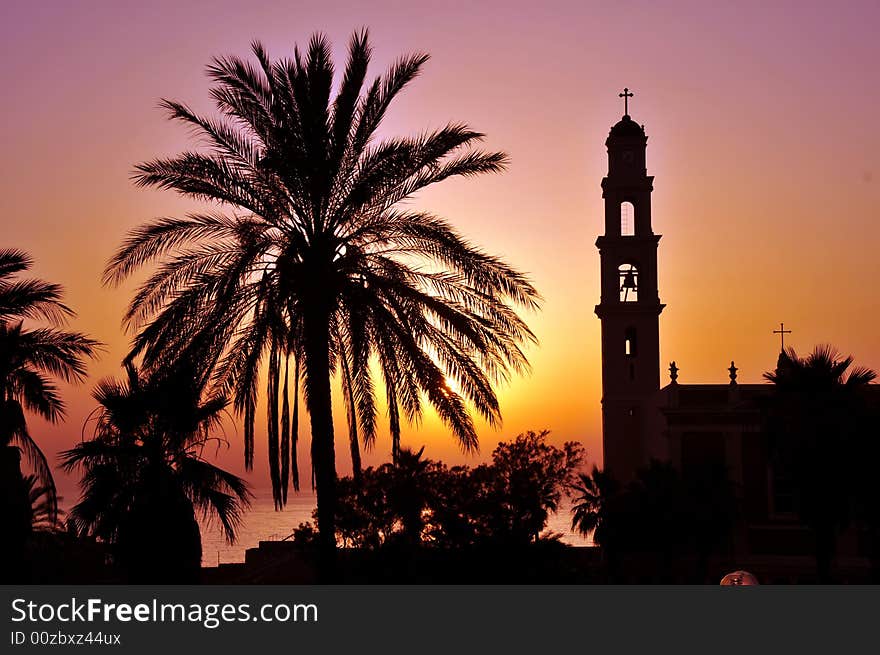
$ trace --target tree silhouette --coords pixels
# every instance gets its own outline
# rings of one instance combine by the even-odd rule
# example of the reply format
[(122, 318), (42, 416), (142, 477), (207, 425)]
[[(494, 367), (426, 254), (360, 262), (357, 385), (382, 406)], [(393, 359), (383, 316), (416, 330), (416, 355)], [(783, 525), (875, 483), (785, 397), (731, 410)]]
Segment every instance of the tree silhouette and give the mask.
[(571, 488), (584, 455), (583, 447), (577, 442), (566, 442), (561, 449), (546, 443), (548, 429), (539, 432), (528, 431), (517, 436), (512, 442), (500, 442), (492, 454), (492, 494), (497, 500), (497, 509), (493, 512), (497, 533), (502, 534), (514, 544), (527, 544), (537, 541), (540, 533), (546, 524), (549, 514), (557, 511), (563, 495)]
[(58, 509), (55, 503), (64, 500), (59, 496), (53, 498), (52, 491), (41, 483), (36, 475), (31, 474), (24, 477), (24, 481), (27, 488), (30, 511), (30, 522), (32, 531), (49, 532), (60, 530), (63, 525), (64, 512)]
[(216, 383), (234, 392), (235, 409), (245, 417), (245, 464), (252, 466), (257, 385), (262, 364), (268, 367), (269, 464), (276, 504), (285, 503), (289, 454), (295, 453), (295, 421), (289, 420), (288, 378), (293, 358), (292, 394), (296, 400), (301, 377), (311, 425), (311, 448), (322, 550), (333, 559), (336, 492), (335, 452), (331, 402), (331, 377), (340, 370), (351, 431), (359, 428), (364, 444), (373, 444), (376, 428), (376, 383), (369, 361), (375, 360), (384, 385), (395, 457), (399, 451), (401, 418), (418, 420), (426, 397), (466, 450), (478, 447), (468, 403), (492, 425), (501, 417), (492, 383), (528, 367), (520, 345), (535, 338), (510, 305), (535, 308), (540, 297), (524, 275), (469, 243), (441, 218), (400, 205), (426, 186), (454, 177), (502, 171), (507, 156), (470, 149), (484, 136), (459, 123), (413, 137), (375, 141), (377, 130), (392, 100), (418, 75), (428, 55), (401, 57), (385, 75), (364, 86), (371, 52), (365, 30), (351, 37), (348, 59), (337, 93), (331, 99), (334, 73), (328, 40), (316, 34), (304, 54), (295, 48), (293, 58), (272, 61), (260, 43), (252, 45), (257, 65), (236, 57), (216, 58), (208, 69), (221, 118), (201, 117), (179, 102), (163, 101), (171, 117), (193, 128), (210, 146), (210, 152), (191, 152), (138, 165), (135, 179), (139, 185), (171, 189), (192, 198), (217, 202), (229, 211), (162, 219), (135, 229), (107, 266), (105, 281), (116, 283), (144, 264), (157, 258), (163, 263), (132, 300), (125, 320), (139, 330), (131, 357), (141, 353), (149, 369), (194, 347), (212, 353)]
[[(570, 441), (560, 448), (545, 443), (547, 431), (522, 433), (513, 441), (500, 443), (493, 454), (493, 462), (473, 468), (458, 466), (449, 468), (441, 462), (423, 458), (423, 450), (401, 449), (398, 462), (364, 469), (360, 485), (351, 476), (339, 479), (339, 501), (337, 505), (337, 540), (346, 547), (376, 550), (391, 547), (396, 555), (406, 555), (420, 549), (449, 550), (469, 550), (475, 548), (522, 547), (527, 549), (540, 541), (537, 537), (545, 527), (550, 512), (555, 512), (570, 485), (583, 454), (580, 444)], [(313, 536), (303, 531), (302, 541)]]
[(388, 491), (389, 506), (393, 513), (400, 518), (402, 526), (401, 536), (403, 543), (410, 547), (420, 544), (425, 526), (425, 511), (431, 495), (432, 461), (423, 458), (424, 446), (416, 452), (403, 447), (399, 452), (397, 463), (390, 468), (391, 480)]
[(102, 380), (92, 394), (101, 405), (94, 413), (95, 437), (61, 454), (66, 471), (82, 470), (82, 497), (70, 513), (75, 529), (113, 544), (115, 557), (131, 582), (197, 582), (201, 563), (201, 540), (195, 512), (220, 523), (229, 542), (234, 541), (243, 509), (249, 505), (250, 494), (243, 480), (207, 462), (200, 454), (218, 427), (229, 400), (217, 394), (203, 398), (203, 382), (189, 365), (144, 378), (130, 362), (126, 367), (127, 381)]
[(854, 473), (862, 449), (859, 441), (863, 438), (858, 417), (863, 415), (864, 397), (861, 391), (877, 377), (875, 371), (862, 367), (852, 368), (853, 358), (840, 356), (831, 346), (817, 346), (810, 355), (801, 358), (791, 347), (780, 354), (776, 370), (765, 373), (764, 377), (775, 385), (775, 392), (770, 400), (767, 414), (768, 432), (774, 464), (787, 470), (793, 478), (796, 506), (801, 520), (814, 532), (818, 578), (820, 582), (829, 582), (838, 532), (847, 526), (850, 518), (854, 489)]
[[(31, 529), (29, 487), (22, 473), (20, 461), (22, 452), (44, 492), (46, 518), (53, 523), (57, 518), (57, 495), (51, 469), (44, 454), (29, 433), (25, 413), (32, 412), (53, 423), (64, 417), (64, 404), (55, 385), (55, 379), (78, 383), (86, 376), (85, 358), (94, 356), (99, 343), (79, 333), (60, 329), (59, 325), (73, 315), (73, 311), (61, 302), (61, 286), (34, 279), (18, 278), (19, 274), (28, 270), (34, 262), (25, 252), (4, 248), (0, 253), (0, 500), (0, 522), (6, 534), (0, 552), (1, 566), (13, 574), (23, 553), (24, 544)], [(48, 321), (52, 327), (28, 328), (24, 321)]]
[(602, 546), (606, 545), (605, 532), (609, 504), (617, 493), (619, 486), (615, 480), (594, 465), (590, 474), (578, 473), (578, 480), (573, 486), (571, 490), (573, 497), (571, 528), (586, 537), (592, 534), (593, 543)]
[(56, 325), (75, 314), (61, 302), (61, 286), (33, 279), (16, 279), (17, 274), (28, 270), (34, 262), (22, 251), (6, 249), (0, 251), (0, 446), (19, 446), (45, 488), (50, 517), (54, 518), (57, 507), (54, 482), (49, 464), (39, 447), (29, 434), (24, 411), (32, 412), (53, 423), (63, 418), (65, 407), (51, 378), (60, 378), (67, 382), (81, 382), (86, 374), (84, 358), (94, 356), (99, 343), (79, 333), (53, 328), (26, 329), (22, 319), (47, 320)]
[(709, 557), (730, 545), (737, 513), (735, 488), (723, 466), (710, 463), (691, 471), (679, 472), (671, 463), (652, 460), (649, 465), (638, 470), (636, 478), (624, 487), (603, 471), (594, 466), (590, 474), (580, 473), (578, 482), (573, 485), (572, 528), (585, 535), (593, 531), (593, 541), (600, 546), (611, 578), (616, 580), (623, 571), (623, 556), (635, 554), (635, 559), (653, 563), (655, 580), (667, 580), (673, 565), (693, 561), (694, 567), (688, 574), (692, 580), (702, 583), (707, 579)]

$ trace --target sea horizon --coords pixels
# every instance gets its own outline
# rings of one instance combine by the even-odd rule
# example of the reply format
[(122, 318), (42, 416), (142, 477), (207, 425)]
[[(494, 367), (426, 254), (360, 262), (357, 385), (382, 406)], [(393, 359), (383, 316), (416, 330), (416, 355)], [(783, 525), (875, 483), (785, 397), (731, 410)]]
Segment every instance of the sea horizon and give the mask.
[[(287, 505), (281, 510), (275, 511), (270, 488), (255, 490), (252, 505), (244, 514), (238, 538), (234, 544), (228, 544), (218, 523), (204, 520), (199, 521), (202, 539), (202, 566), (215, 566), (219, 564), (244, 562), (246, 549), (257, 547), (260, 541), (271, 541), (282, 540), (290, 536), (300, 523), (312, 521), (312, 513), (316, 506), (316, 495), (311, 491), (290, 492)], [(570, 545), (581, 546), (591, 546), (593, 541), (571, 530), (570, 499), (564, 498), (558, 512), (550, 514), (545, 531), (562, 534), (561, 541)]]

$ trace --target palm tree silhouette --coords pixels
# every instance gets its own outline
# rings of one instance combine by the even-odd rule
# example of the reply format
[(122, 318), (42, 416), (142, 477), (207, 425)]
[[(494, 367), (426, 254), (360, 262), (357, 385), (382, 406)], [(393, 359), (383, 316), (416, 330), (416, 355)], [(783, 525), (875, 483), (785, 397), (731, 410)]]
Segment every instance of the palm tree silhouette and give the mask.
[[(21, 454), (33, 470), (44, 491), (47, 520), (55, 522), (57, 515), (57, 495), (51, 469), (44, 454), (29, 433), (25, 412), (32, 412), (54, 423), (64, 417), (64, 404), (52, 379), (59, 378), (68, 382), (80, 382), (86, 375), (84, 358), (94, 356), (99, 343), (79, 333), (64, 330), (57, 327), (74, 314), (61, 300), (62, 290), (60, 286), (39, 280), (17, 277), (32, 266), (33, 260), (21, 250), (3, 249), (0, 253), (0, 499), (0, 522), (7, 533), (0, 557), (6, 562), (17, 562), (31, 527), (29, 489), (21, 470)], [(54, 327), (25, 328), (26, 321), (47, 321)]]
[(472, 245), (441, 218), (400, 206), (423, 188), (454, 176), (471, 176), (503, 170), (507, 155), (471, 149), (484, 136), (459, 123), (417, 136), (376, 142), (376, 132), (393, 98), (418, 75), (428, 55), (401, 57), (385, 75), (364, 86), (371, 53), (366, 30), (351, 36), (348, 59), (337, 94), (331, 99), (334, 70), (326, 38), (314, 35), (305, 54), (296, 49), (292, 59), (271, 60), (260, 43), (252, 45), (257, 65), (236, 57), (216, 58), (208, 69), (221, 119), (201, 117), (179, 102), (163, 101), (171, 117), (190, 126), (211, 145), (210, 152), (191, 152), (138, 165), (135, 179), (139, 185), (171, 189), (192, 198), (219, 202), (228, 212), (162, 219), (135, 229), (108, 264), (104, 280), (116, 284), (148, 261), (162, 260), (157, 272), (137, 291), (125, 319), (138, 330), (131, 356), (141, 355), (149, 368), (192, 348), (210, 351), (215, 382), (234, 393), (235, 409), (245, 417), (245, 465), (252, 466), (255, 412), (260, 366), (268, 364), (269, 460), (276, 505), (285, 503), (287, 459), (295, 450), (295, 421), (289, 421), (288, 376), (293, 367), (292, 393), (297, 399), (300, 379), (311, 424), (311, 449), (322, 551), (331, 558), (335, 547), (336, 470), (331, 400), (331, 377), (340, 370), (352, 443), (373, 444), (376, 431), (376, 385), (369, 361), (375, 359), (384, 384), (395, 458), (399, 451), (401, 418), (418, 420), (425, 396), (465, 450), (476, 449), (478, 442), (468, 403), (492, 425), (501, 418), (493, 383), (528, 368), (521, 346), (535, 337), (511, 306), (536, 308), (540, 297), (524, 275)]
[(586, 537), (592, 534), (593, 543), (601, 546), (605, 546), (604, 531), (609, 502), (618, 490), (618, 485), (614, 479), (594, 465), (590, 474), (579, 473), (579, 480), (571, 490), (573, 497), (571, 528)]
[(776, 369), (763, 375), (776, 386), (776, 393), (771, 397), (768, 415), (768, 433), (775, 464), (788, 470), (793, 477), (797, 509), (801, 519), (815, 533), (817, 572), (820, 583), (831, 580), (831, 567), (838, 532), (848, 525), (854, 490), (853, 472), (858, 459), (859, 441), (863, 436), (857, 419), (863, 400), (861, 391), (876, 378), (876, 372), (864, 367), (852, 367), (853, 357), (843, 357), (831, 346), (823, 345), (815, 348), (811, 354), (800, 358), (792, 347), (781, 352)]
[(31, 530), (41, 532), (50, 532), (60, 530), (63, 526), (64, 512), (56, 507), (55, 501), (60, 502), (64, 499), (59, 496), (53, 497), (52, 490), (40, 483), (39, 478), (35, 475), (31, 474), (23, 477), (28, 493), (28, 498), (30, 509)]
[(425, 510), (432, 492), (430, 474), (432, 462), (423, 458), (424, 446), (417, 451), (401, 447), (397, 463), (390, 467), (390, 484), (387, 491), (390, 508), (400, 520), (402, 526), (401, 537), (404, 544), (412, 549), (421, 543), (425, 522)]
[(82, 470), (82, 497), (69, 515), (76, 529), (113, 544), (116, 559), (132, 582), (197, 582), (201, 561), (201, 539), (195, 512), (220, 523), (229, 542), (234, 541), (243, 509), (249, 505), (250, 494), (244, 481), (204, 460), (201, 453), (219, 427), (229, 399), (217, 394), (203, 398), (204, 383), (190, 366), (180, 365), (175, 369), (145, 377), (130, 363), (126, 365), (127, 379), (122, 382), (111, 379), (100, 381), (93, 394), (100, 406), (93, 414), (95, 437), (61, 454), (65, 471)]

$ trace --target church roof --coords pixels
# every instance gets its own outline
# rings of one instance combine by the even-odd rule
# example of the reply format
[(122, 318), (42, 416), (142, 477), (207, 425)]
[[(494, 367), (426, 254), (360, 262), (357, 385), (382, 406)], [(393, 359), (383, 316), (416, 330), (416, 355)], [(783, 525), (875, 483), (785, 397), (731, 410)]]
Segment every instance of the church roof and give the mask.
[(645, 136), (644, 128), (637, 123), (627, 114), (617, 123), (612, 127), (609, 136), (616, 137), (620, 136), (625, 137), (634, 136), (641, 137)]

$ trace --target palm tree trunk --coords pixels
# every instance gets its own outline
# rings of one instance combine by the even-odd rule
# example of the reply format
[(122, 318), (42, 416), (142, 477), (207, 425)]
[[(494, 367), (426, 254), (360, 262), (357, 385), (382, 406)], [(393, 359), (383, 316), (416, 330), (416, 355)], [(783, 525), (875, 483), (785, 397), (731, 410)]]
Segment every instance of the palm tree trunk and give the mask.
[(26, 581), (25, 573), (22, 566), (25, 552), (25, 545), (31, 531), (31, 512), (27, 489), (20, 467), (20, 450), (13, 446), (0, 447), (0, 524), (3, 530), (3, 535), (0, 539), (0, 583), (9, 584)]
[(317, 513), (322, 570), (324, 576), (332, 575), (335, 563), (336, 540), (335, 535), (336, 481), (334, 435), (332, 413), (329, 356), (329, 334), (327, 320), (313, 314), (305, 320), (305, 352), (307, 399), (312, 433), (311, 451), (317, 497)]

